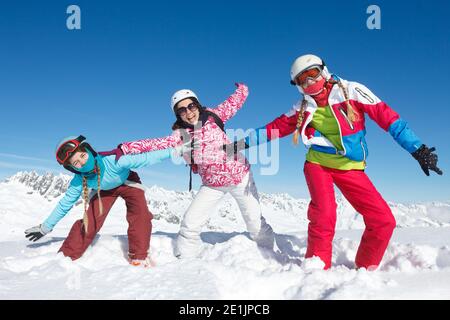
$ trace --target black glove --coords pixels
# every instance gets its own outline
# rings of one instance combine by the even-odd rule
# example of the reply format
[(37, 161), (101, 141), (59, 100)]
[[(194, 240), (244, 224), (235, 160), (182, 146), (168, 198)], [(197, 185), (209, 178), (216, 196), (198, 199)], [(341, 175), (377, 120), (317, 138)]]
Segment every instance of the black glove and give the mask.
[(411, 153), (414, 158), (418, 161), (422, 169), (427, 176), (429, 176), (430, 175), (429, 170), (435, 171), (437, 174), (441, 175), (444, 173), (437, 167), (438, 155), (432, 152), (435, 151), (435, 147), (429, 148), (424, 144), (422, 144), (415, 152)]
[(247, 144), (246, 139), (240, 139), (242, 140), (235, 141), (232, 143), (223, 145), (223, 149), (226, 153), (228, 157), (234, 157), (239, 151), (247, 149), (250, 147), (248, 143)]
[(38, 240), (48, 233), (49, 231), (44, 230), (44, 229), (41, 224), (37, 226), (33, 227), (26, 230), (25, 229), (26, 238), (30, 239), (29, 240), (34, 242)]

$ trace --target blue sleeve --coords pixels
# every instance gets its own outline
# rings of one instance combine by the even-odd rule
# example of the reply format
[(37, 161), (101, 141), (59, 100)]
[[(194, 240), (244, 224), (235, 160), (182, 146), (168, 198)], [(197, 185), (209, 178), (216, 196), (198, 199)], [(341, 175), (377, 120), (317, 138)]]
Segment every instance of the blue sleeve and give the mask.
[(117, 163), (121, 168), (134, 169), (143, 167), (159, 163), (166, 159), (171, 158), (173, 152), (173, 148), (167, 148), (169, 149), (160, 150), (138, 154), (128, 155), (123, 156), (119, 159)]
[(422, 144), (420, 140), (415, 134), (409, 127), (406, 121), (402, 120), (403, 119), (398, 119), (389, 126), (388, 131), (397, 143), (406, 150), (411, 153), (417, 150)]
[(57, 223), (67, 214), (79, 198), (82, 192), (82, 180), (79, 175), (75, 175), (75, 176), (70, 183), (69, 187), (64, 196), (59, 202), (48, 218), (44, 221), (43, 225), (46, 230), (52, 230)]
[(268, 141), (267, 130), (265, 126), (264, 126), (251, 131), (245, 138), (245, 143), (251, 147), (253, 146), (257, 146), (263, 143), (267, 143)]

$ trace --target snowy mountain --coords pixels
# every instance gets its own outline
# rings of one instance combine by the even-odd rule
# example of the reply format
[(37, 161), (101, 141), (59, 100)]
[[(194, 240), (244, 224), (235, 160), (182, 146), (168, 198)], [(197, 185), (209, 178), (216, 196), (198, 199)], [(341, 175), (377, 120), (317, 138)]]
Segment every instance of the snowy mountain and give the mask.
[[(338, 211), (337, 230), (333, 246), (333, 267), (328, 271), (321, 270), (321, 262), (318, 258), (305, 259), (308, 199), (297, 199), (287, 194), (260, 194), (263, 214), (276, 231), (276, 250), (272, 252), (261, 250), (249, 238), (235, 201), (227, 195), (218, 206), (216, 212), (212, 212), (202, 234), (203, 246), (200, 256), (196, 259), (178, 260), (173, 256), (173, 243), (182, 217), (196, 193), (166, 190), (157, 186), (146, 187), (146, 196), (150, 210), (154, 215), (150, 254), (157, 266), (149, 270), (130, 267), (124, 257), (127, 246), (127, 227), (124, 203), (120, 198), (113, 207), (97, 239), (81, 259), (73, 262), (57, 253), (72, 224), (84, 214), (81, 200), (49, 235), (35, 243), (29, 243), (22, 234), (25, 229), (40, 223), (47, 217), (67, 189), (71, 176), (48, 173), (40, 175), (35, 172), (20, 172), (0, 183), (0, 299), (171, 299), (423, 299), (450, 299), (450, 202), (433, 202), (409, 204), (389, 203), (397, 220), (397, 228), (378, 272), (355, 270), (353, 262), (364, 227), (362, 218), (343, 197), (337, 196)], [(44, 295), (36, 293), (41, 286), (47, 288)]]
[[(389, 204), (397, 220), (397, 228), (407, 227), (450, 226), (450, 202), (436, 202), (409, 204), (391, 203)], [(147, 187), (146, 196), (149, 208), (156, 220), (164, 220), (169, 223), (178, 224), (181, 220), (182, 216), (194, 197), (196, 192), (185, 192), (167, 190), (157, 186)], [(64, 194), (71, 180), (71, 176), (62, 174), (56, 175), (49, 173), (39, 176), (35, 171), (29, 172), (19, 172), (6, 180), (2, 187), (7, 188), (8, 184), (19, 183), (29, 187), (27, 194), (37, 193), (49, 201), (56, 201)], [(306, 231), (308, 222), (307, 218), (307, 211), (309, 199), (297, 199), (287, 194), (267, 194), (261, 193), (260, 198), (263, 214), (281, 217), (285, 216), (295, 220), (298, 228)], [(343, 196), (337, 195), (337, 210), (338, 214), (337, 229), (364, 229), (363, 219)], [(212, 217), (207, 226), (212, 229), (220, 229), (220, 224), (225, 220), (230, 223), (239, 224), (239, 210), (236, 202), (230, 196), (226, 196), (217, 208), (217, 218)]]
[(18, 182), (23, 184), (29, 187), (33, 190), (37, 192), (41, 195), (47, 198), (55, 198), (66, 192), (71, 179), (71, 176), (60, 174), (56, 176), (52, 173), (47, 173), (43, 175), (39, 175), (34, 171), (29, 172), (19, 172), (13, 176), (5, 180), (6, 183), (13, 182)]

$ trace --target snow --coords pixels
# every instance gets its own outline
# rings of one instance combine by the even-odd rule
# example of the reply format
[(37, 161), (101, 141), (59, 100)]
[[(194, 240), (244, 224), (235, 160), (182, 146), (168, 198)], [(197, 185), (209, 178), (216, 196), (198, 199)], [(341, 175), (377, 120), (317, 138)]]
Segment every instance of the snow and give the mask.
[(74, 262), (57, 252), (74, 221), (81, 218), (83, 207), (81, 202), (58, 224), (54, 231), (38, 242), (32, 243), (25, 239), (22, 231), (43, 221), (55, 206), (67, 187), (70, 176), (48, 174), (41, 176), (31, 172), (22, 172), (0, 183), (0, 299), (280, 299), (450, 299), (450, 203), (440, 202), (409, 204), (389, 203), (397, 220), (398, 225), (378, 271), (355, 270), (353, 262), (364, 225), (361, 218), (344, 198), (338, 198), (338, 224), (333, 246), (333, 267), (326, 271), (322, 270), (323, 264), (319, 258), (304, 259), (307, 237), (307, 223), (306, 214), (308, 199), (296, 199), (286, 194), (261, 194), (263, 214), (276, 232), (276, 252), (259, 248), (249, 238), (235, 202), (228, 196), (211, 216), (202, 233), (203, 245), (199, 256), (193, 259), (179, 260), (173, 256), (173, 242), (178, 231), (180, 219), (194, 195), (188, 192), (169, 191), (156, 186), (148, 187), (146, 193), (150, 209), (154, 214), (150, 253), (155, 266), (148, 269), (132, 267), (126, 261), (127, 245), (125, 207), (123, 200), (117, 201), (94, 243), (79, 260)]

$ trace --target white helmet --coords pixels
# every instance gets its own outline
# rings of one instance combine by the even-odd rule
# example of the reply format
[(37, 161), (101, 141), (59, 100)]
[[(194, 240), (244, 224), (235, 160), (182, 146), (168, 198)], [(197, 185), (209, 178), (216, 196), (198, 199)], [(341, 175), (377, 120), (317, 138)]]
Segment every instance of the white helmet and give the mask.
[(174, 93), (171, 99), (171, 108), (173, 112), (174, 110), (174, 108), (177, 103), (185, 99), (189, 98), (193, 98), (197, 101), (198, 101), (198, 97), (197, 96), (192, 90), (187, 89), (183, 89)]
[[(307, 69), (314, 66), (318, 66), (322, 68), (322, 74), (325, 79), (328, 80), (332, 77), (328, 70), (326, 66), (324, 61), (319, 57), (311, 54), (307, 54), (299, 57), (295, 60), (291, 67), (290, 75), (291, 77), (291, 84), (295, 85), (294, 79), (302, 72)], [(301, 87), (297, 86), (302, 94), (303, 92)]]

